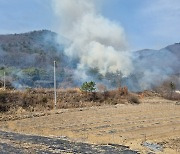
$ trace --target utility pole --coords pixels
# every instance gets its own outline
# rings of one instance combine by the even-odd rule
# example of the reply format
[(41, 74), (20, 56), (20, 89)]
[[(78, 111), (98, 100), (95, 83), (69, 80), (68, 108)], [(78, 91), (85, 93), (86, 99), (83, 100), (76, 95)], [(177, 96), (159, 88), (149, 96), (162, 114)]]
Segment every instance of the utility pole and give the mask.
[(56, 61), (54, 61), (54, 106), (56, 110), (57, 101), (57, 97), (56, 88)]
[(4, 91), (6, 88), (6, 74), (4, 70)]

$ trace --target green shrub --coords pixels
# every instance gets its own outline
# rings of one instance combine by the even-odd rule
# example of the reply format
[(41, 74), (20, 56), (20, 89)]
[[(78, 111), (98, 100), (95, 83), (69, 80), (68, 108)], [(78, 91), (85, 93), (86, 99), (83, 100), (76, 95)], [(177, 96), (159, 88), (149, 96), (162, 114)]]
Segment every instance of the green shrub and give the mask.
[(89, 82), (84, 82), (81, 87), (80, 90), (84, 92), (92, 92), (96, 90), (95, 85), (96, 85), (95, 82), (91, 81)]

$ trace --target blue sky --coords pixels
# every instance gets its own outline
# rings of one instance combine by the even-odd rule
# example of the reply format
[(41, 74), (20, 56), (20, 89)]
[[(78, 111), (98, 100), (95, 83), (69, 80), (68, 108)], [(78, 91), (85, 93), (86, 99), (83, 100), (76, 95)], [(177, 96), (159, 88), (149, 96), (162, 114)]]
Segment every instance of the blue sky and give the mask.
[[(101, 0), (102, 2), (101, 14), (111, 20), (120, 24), (124, 29), (131, 49), (134, 50), (146, 48), (151, 48), (158, 49), (177, 42), (180, 42), (180, 0)], [(56, 18), (53, 12), (51, 5), (51, 0), (0, 0), (0, 34), (15, 33), (26, 32), (34, 30), (47, 29), (54, 31), (53, 25), (54, 25)]]
[(18, 33), (25, 32), (33, 30), (46, 29), (51, 29), (51, 26), (53, 22), (53, 15), (52, 10), (50, 4), (50, 0), (0, 0), (0, 20), (1, 18), (0, 25), (0, 32), (1, 34), (12, 33)]

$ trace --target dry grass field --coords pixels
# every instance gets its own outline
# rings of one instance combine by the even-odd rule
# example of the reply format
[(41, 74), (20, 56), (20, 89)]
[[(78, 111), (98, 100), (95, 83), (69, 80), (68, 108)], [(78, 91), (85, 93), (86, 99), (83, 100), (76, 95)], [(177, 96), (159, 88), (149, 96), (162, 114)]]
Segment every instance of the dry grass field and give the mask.
[[(140, 153), (146, 153), (150, 152), (159, 153), (165, 153), (169, 154), (174, 153), (180, 153), (180, 105), (177, 105), (176, 101), (172, 101), (164, 99), (160, 97), (146, 97), (141, 100), (141, 104), (137, 105), (133, 105), (126, 102), (122, 104), (97, 106), (92, 107), (69, 109), (60, 109), (48, 111), (36, 112), (27, 112), (20, 108), (13, 116), (9, 116), (5, 121), (3, 117), (8, 115), (1, 115), (0, 128), (1, 130), (10, 131), (27, 134), (31, 134), (54, 137), (55, 136), (63, 136), (73, 141), (80, 141), (97, 144), (118, 144), (130, 146), (131, 149), (140, 151)], [(158, 151), (146, 147), (141, 144), (146, 143), (144, 142), (158, 144), (163, 146), (163, 151), (160, 150)]]

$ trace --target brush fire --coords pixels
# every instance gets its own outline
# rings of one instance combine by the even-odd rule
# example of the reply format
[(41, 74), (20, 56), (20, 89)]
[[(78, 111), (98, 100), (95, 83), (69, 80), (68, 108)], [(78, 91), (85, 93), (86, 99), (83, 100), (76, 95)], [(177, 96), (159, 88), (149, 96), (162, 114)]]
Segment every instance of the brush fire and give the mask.
[[(167, 154), (180, 153), (180, 74), (179, 70), (180, 66), (180, 43), (173, 44), (158, 50), (146, 49), (135, 51), (131, 51), (131, 43), (128, 34), (126, 24), (114, 21), (105, 16), (106, 12), (101, 10), (100, 6), (108, 2), (103, 1), (89, 0), (53, 0), (49, 2), (51, 8), (51, 12), (56, 20), (53, 21), (54, 32), (47, 30), (34, 31), (18, 34), (10, 34), (0, 35), (0, 154), (9, 150), (13, 153), (81, 153), (119, 153), (163, 153)], [(172, 6), (168, 3), (163, 1), (163, 7)], [(160, 9), (156, 6), (154, 9), (148, 9), (152, 12)], [(133, 38), (139, 38), (135, 32)], [(160, 28), (160, 21), (156, 22)], [(43, 6), (48, 3), (43, 1)], [(155, 33), (149, 31), (156, 37)], [(175, 16), (171, 11), (164, 11), (169, 12)], [(162, 0), (158, 0), (160, 5)], [(41, 4), (40, 0), (36, 4)], [(48, 19), (52, 16), (47, 16)]]

